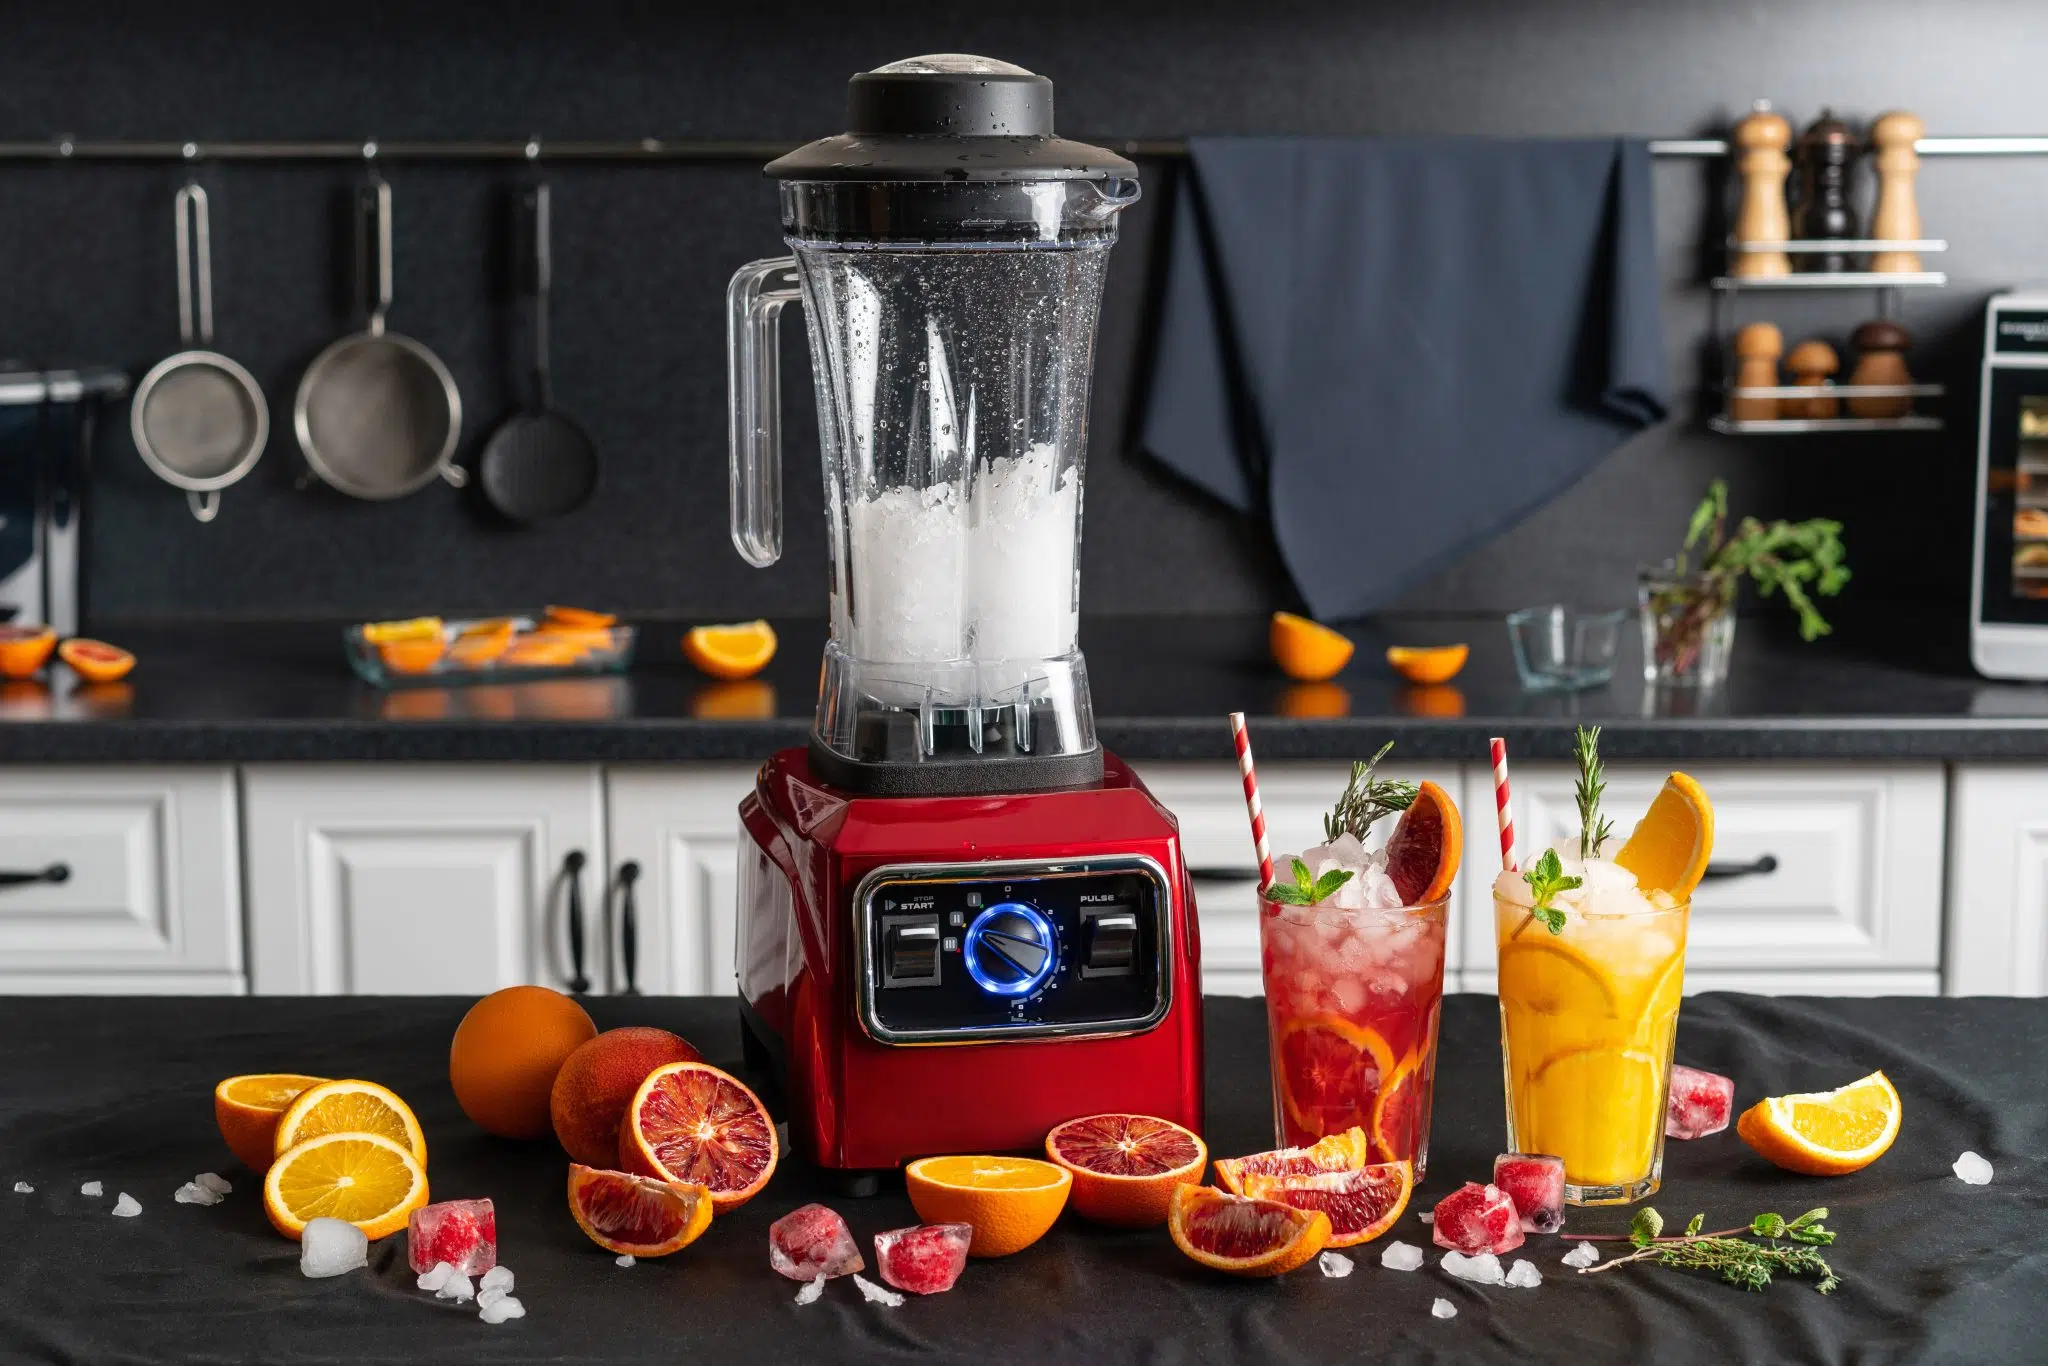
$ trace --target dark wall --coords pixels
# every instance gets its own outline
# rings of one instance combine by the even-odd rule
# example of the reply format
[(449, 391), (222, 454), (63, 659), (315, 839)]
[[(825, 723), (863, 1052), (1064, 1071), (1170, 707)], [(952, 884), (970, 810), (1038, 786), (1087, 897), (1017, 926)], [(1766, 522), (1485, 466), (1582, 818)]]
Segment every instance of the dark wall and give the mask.
[[(0, 7), (0, 137), (609, 137), (650, 135), (797, 140), (838, 129), (847, 74), (915, 51), (982, 50), (1055, 77), (1063, 131), (1102, 136), (1255, 133), (1687, 134), (1721, 129), (1760, 93), (1803, 122), (1825, 101), (1855, 120), (1895, 106), (1916, 109), (1933, 134), (2047, 133), (2048, 8), (2033, 0), (1813, 0), (1767, 7), (1446, 0), (1423, 6), (1320, 0), (1227, 4), (1182, 0), (1044, 0), (1028, 6), (491, 4), (448, 0), (330, 7), (209, 3)], [(558, 398), (602, 448), (606, 482), (591, 508), (545, 531), (493, 526), (465, 497), (438, 485), (395, 504), (358, 504), (306, 480), (287, 419), (299, 373), (324, 343), (352, 327), (336, 211), (352, 169), (202, 167), (214, 204), (220, 347), (256, 372), (277, 418), (267, 457), (207, 527), (141, 465), (118, 422), (101, 441), (91, 562), (94, 613), (119, 617), (361, 613), (570, 600), (715, 616), (821, 612), (824, 594), (815, 446), (800, 352), (790, 345), (789, 554), (773, 571), (747, 570), (725, 534), (722, 287), (733, 266), (778, 251), (772, 190), (748, 167), (546, 169), (556, 194)], [(2048, 161), (1930, 160), (1921, 179), (1927, 230), (1953, 240), (1950, 290), (1908, 300), (1923, 371), (1963, 388), (1941, 437), (1721, 439), (1687, 418), (1632, 442), (1558, 503), (1416, 592), (1408, 607), (1491, 610), (1553, 597), (1619, 602), (1637, 561), (1663, 554), (1705, 479), (1724, 471), (1758, 512), (1842, 517), (1865, 596), (1954, 602), (1965, 591), (1976, 336), (1985, 293), (2045, 271)], [(0, 166), (0, 355), (145, 368), (176, 343), (169, 211), (177, 167)], [(1146, 165), (1150, 199), (1127, 217), (1105, 314), (1086, 516), (1085, 601), (1094, 613), (1263, 610), (1292, 600), (1262, 527), (1221, 510), (1128, 450), (1127, 414), (1167, 165)], [(467, 408), (465, 459), (512, 404), (501, 228), (518, 169), (395, 167), (399, 293), (391, 325), (434, 346), (458, 377)], [(1682, 386), (1702, 379), (1707, 242), (1721, 233), (1717, 168), (1683, 161), (1657, 171), (1671, 363)], [(1865, 310), (1842, 299), (1750, 312), (1842, 337)]]

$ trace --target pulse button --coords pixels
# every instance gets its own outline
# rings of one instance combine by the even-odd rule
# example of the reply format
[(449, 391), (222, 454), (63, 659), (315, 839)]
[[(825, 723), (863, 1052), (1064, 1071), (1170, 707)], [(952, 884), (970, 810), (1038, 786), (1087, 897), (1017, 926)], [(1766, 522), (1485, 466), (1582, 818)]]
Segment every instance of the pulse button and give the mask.
[(1090, 915), (1084, 923), (1085, 945), (1082, 972), (1084, 978), (1127, 976), (1135, 972), (1138, 953), (1138, 922), (1135, 912), (1120, 910)]
[(883, 925), (883, 987), (939, 985), (940, 981), (940, 933), (937, 915), (885, 917)]

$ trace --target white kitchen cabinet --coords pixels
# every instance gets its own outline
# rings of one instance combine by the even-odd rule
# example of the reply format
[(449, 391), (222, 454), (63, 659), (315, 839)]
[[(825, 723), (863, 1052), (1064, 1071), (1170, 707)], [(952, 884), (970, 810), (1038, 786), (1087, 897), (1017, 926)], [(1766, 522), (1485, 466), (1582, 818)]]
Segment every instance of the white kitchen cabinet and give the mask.
[[(242, 779), (246, 816), (251, 986), (261, 994), (479, 994), (517, 983), (569, 986), (571, 883), (578, 883), (585, 933), (587, 975), (601, 987), (605, 969), (599, 905), (606, 859), (601, 772), (593, 765), (340, 765), (250, 766)], [(572, 853), (586, 860), (579, 876), (569, 874)]]
[(0, 770), (0, 871), (31, 872), (62, 865), (64, 879), (0, 885), (0, 993), (118, 993), (238, 994), (245, 991), (235, 780), (227, 767), (11, 767)]
[(1949, 907), (1947, 991), (1951, 994), (2048, 995), (2048, 765), (1958, 764), (1953, 771), (1948, 874)]
[(637, 986), (649, 994), (734, 995), (735, 961), (738, 805), (754, 786), (756, 770), (752, 766), (680, 764), (607, 770), (606, 787), (611, 858), (607, 873), (614, 887), (626, 863), (637, 864), (636, 917), (638, 929)]
[[(1941, 959), (1945, 779), (1940, 764), (1740, 764), (1687, 766), (1709, 794), (1715, 810), (1714, 871), (1694, 896), (1687, 957), (1688, 989), (1775, 990), (1782, 993), (1857, 994), (1861, 991), (1923, 990), (1937, 982)], [(1499, 871), (1490, 768), (1473, 764), (1466, 769), (1467, 857), (1463, 891), (1467, 990), (1489, 990), (1495, 956), (1490, 884)], [(1527, 764), (1512, 770), (1518, 864), (1548, 845), (1575, 846), (1579, 825), (1573, 798), (1575, 771), (1569, 764)], [(1670, 771), (1667, 765), (1610, 763), (1603, 808), (1624, 840)]]

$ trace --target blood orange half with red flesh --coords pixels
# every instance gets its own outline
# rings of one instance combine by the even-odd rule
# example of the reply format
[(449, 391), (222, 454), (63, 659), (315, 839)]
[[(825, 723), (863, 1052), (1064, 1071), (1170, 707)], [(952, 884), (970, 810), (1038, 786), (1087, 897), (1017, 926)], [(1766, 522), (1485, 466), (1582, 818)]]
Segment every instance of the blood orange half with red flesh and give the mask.
[(692, 1243), (710, 1225), (713, 1207), (710, 1194), (703, 1186), (654, 1179), (621, 1172), (598, 1170), (573, 1162), (569, 1168), (567, 1191), (570, 1213), (588, 1237), (606, 1250), (640, 1258), (664, 1256)]
[(1139, 1114), (1108, 1113), (1073, 1119), (1054, 1128), (1045, 1139), (1047, 1158), (1072, 1172), (1073, 1184), (1068, 1204), (1081, 1216), (1103, 1223), (1133, 1227), (1154, 1226), (1165, 1221), (1174, 1186), (1199, 1182), (1207, 1163), (1207, 1148), (1197, 1134), (1169, 1121)]
[(1388, 1231), (1406, 1209), (1412, 1190), (1412, 1168), (1407, 1161), (1371, 1165), (1357, 1170), (1290, 1176), (1251, 1176), (1245, 1182), (1247, 1197), (1285, 1204), (1301, 1210), (1320, 1210), (1329, 1216), (1332, 1226), (1329, 1247), (1347, 1247), (1370, 1241)]
[(779, 1153), (773, 1121), (756, 1095), (735, 1077), (705, 1063), (685, 1061), (658, 1067), (642, 1082), (627, 1109), (619, 1134), (621, 1164), (629, 1171), (666, 1180), (706, 1186), (719, 1214), (745, 1203), (764, 1186), (775, 1168)]
[(1430, 904), (1449, 892), (1462, 858), (1462, 822), (1456, 806), (1439, 786), (1426, 780), (1419, 784), (1417, 796), (1400, 818), (1386, 848), (1386, 871), (1405, 905)]

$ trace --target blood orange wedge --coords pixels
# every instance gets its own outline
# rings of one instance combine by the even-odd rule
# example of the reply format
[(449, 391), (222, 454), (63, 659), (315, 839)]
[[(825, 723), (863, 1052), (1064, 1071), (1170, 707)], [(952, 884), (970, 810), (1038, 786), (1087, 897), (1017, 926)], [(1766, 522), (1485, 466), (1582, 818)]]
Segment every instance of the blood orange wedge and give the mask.
[(1044, 1141), (1047, 1158), (1071, 1172), (1073, 1181), (1069, 1204), (1080, 1216), (1102, 1223), (1131, 1227), (1151, 1227), (1165, 1222), (1173, 1189), (1180, 1184), (1199, 1184), (1208, 1159), (1203, 1139), (1184, 1127), (1159, 1118), (1133, 1114), (1112, 1113), (1076, 1118), (1054, 1128)]
[(714, 1200), (703, 1185), (662, 1180), (570, 1163), (567, 1184), (568, 1206), (573, 1218), (587, 1236), (606, 1251), (641, 1258), (666, 1256), (692, 1243), (711, 1225)]
[(1288, 1116), (1303, 1131), (1320, 1137), (1371, 1124), (1374, 1101), (1397, 1062), (1390, 1047), (1379, 1034), (1340, 1016), (1326, 1014), (1296, 1018), (1283, 1027), (1279, 1046), (1282, 1100)]
[(248, 1074), (226, 1078), (217, 1085), (214, 1095), (217, 1124), (224, 1140), (237, 1158), (258, 1175), (267, 1171), (276, 1154), (275, 1136), (281, 1114), (299, 1094), (325, 1079), (297, 1074)]
[(1249, 1176), (1245, 1182), (1247, 1197), (1281, 1203), (1297, 1209), (1324, 1212), (1331, 1221), (1330, 1247), (1348, 1247), (1373, 1240), (1391, 1228), (1405, 1210), (1412, 1193), (1412, 1166), (1402, 1159), (1349, 1171), (1287, 1176)]
[(1219, 1182), (1231, 1193), (1245, 1194), (1244, 1181), (1253, 1175), (1304, 1175), (1322, 1172), (1357, 1170), (1371, 1163), (1372, 1157), (1371, 1143), (1364, 1127), (1355, 1127), (1341, 1133), (1330, 1135), (1309, 1146), (1279, 1149), (1238, 1158), (1218, 1159), (1215, 1164)]
[(627, 1108), (619, 1133), (621, 1166), (632, 1173), (707, 1187), (716, 1212), (724, 1213), (745, 1203), (764, 1187), (776, 1165), (779, 1153), (773, 1120), (755, 1094), (736, 1078), (705, 1063), (684, 1061), (658, 1067), (644, 1079)]
[(1419, 784), (1416, 797), (1397, 824), (1386, 848), (1386, 869), (1405, 905), (1430, 904), (1450, 892), (1462, 858), (1462, 823), (1457, 807), (1439, 786), (1426, 779)]
[(1305, 1210), (1272, 1201), (1247, 1198), (1200, 1186), (1178, 1186), (1173, 1192), (1168, 1223), (1171, 1239), (1186, 1255), (1213, 1269), (1245, 1277), (1274, 1277), (1295, 1269), (1317, 1255), (1329, 1242), (1332, 1221), (1322, 1210)]

